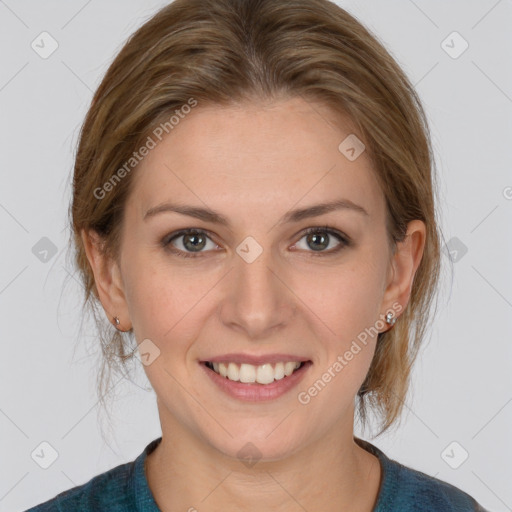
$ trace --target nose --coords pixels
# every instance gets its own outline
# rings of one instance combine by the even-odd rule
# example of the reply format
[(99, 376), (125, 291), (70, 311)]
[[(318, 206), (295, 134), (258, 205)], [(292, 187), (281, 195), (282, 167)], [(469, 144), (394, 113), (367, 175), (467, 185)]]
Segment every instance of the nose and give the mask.
[(225, 290), (220, 310), (221, 319), (225, 325), (242, 333), (250, 340), (261, 340), (268, 336), (275, 335), (274, 331), (289, 324), (296, 310), (295, 297), (288, 287), (283, 265), (278, 264), (277, 260), (273, 258), (271, 250), (264, 249), (254, 261), (243, 257), (236, 253), (233, 259), (233, 268), (224, 284)]

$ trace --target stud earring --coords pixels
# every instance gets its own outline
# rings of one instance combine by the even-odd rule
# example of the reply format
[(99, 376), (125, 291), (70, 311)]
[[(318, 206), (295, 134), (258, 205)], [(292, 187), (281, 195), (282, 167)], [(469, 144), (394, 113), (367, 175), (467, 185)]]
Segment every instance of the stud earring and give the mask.
[(115, 323), (116, 328), (120, 325), (120, 321), (118, 317), (117, 316), (113, 318)]
[(394, 315), (393, 312), (388, 312), (386, 316), (386, 323), (392, 326), (394, 326), (395, 323), (397, 319)]

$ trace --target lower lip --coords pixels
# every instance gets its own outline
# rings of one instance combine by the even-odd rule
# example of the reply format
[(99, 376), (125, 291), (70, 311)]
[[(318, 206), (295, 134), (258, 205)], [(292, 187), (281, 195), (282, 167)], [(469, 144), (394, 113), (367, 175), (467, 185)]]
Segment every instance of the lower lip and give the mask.
[(224, 377), (207, 367), (204, 363), (200, 363), (206, 373), (220, 389), (230, 396), (241, 400), (254, 402), (257, 401), (266, 401), (275, 399), (283, 395), (297, 385), (303, 378), (308, 369), (313, 364), (309, 361), (293, 372), (290, 376), (286, 376), (269, 384), (251, 383), (244, 383), (232, 381), (226, 377)]

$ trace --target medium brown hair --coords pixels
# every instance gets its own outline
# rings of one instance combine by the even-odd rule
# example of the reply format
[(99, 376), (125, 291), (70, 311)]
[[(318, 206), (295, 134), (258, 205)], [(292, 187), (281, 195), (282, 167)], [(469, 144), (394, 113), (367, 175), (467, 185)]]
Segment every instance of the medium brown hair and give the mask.
[[(365, 145), (386, 201), (386, 224), (391, 248), (404, 239), (409, 220), (420, 219), (426, 224), (426, 241), (423, 256), (415, 276), (409, 302), (393, 329), (379, 334), (375, 354), (366, 378), (357, 395), (359, 416), (364, 427), (369, 410), (379, 413), (383, 433), (399, 418), (409, 386), (411, 368), (429, 323), (440, 271), (440, 236), (435, 209), (435, 168), (427, 120), (417, 93), (399, 66), (378, 40), (357, 19), (329, 0), (176, 0), (158, 12), (131, 36), (110, 66), (95, 94), (81, 130), (75, 164), (70, 218), (75, 261), (85, 288), (84, 307), (89, 306), (96, 319), (102, 351), (102, 365), (98, 381), (98, 396), (102, 402), (112, 380), (112, 370), (123, 370), (133, 351), (125, 337), (106, 322), (99, 306), (98, 294), (81, 238), (81, 230), (93, 230), (102, 236), (104, 253), (113, 258), (118, 258), (123, 214), (136, 166), (112, 184), (112, 179), (160, 124), (169, 127), (169, 117), (193, 99), (197, 104), (226, 106), (236, 103), (297, 98), (326, 105), (352, 121)], [(108, 192), (98, 200), (98, 190), (111, 180)]]

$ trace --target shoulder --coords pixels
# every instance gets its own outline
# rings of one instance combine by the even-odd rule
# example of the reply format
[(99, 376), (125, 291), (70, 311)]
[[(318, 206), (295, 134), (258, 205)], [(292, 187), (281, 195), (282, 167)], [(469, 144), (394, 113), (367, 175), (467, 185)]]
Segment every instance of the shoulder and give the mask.
[(66, 512), (72, 510), (84, 512), (95, 512), (106, 509), (110, 512), (124, 512), (132, 510), (138, 510), (157, 511), (158, 509), (147, 483), (144, 468), (145, 457), (154, 450), (162, 439), (161, 437), (150, 442), (135, 460), (117, 466), (92, 478), (86, 483), (62, 492), (53, 498), (24, 512)]
[(391, 464), (396, 465), (396, 495), (395, 499), (396, 505), (401, 509), (407, 505), (409, 510), (417, 512), (431, 512), (435, 511), (450, 512), (488, 512), (480, 505), (470, 495), (453, 485), (435, 478), (417, 470), (405, 466), (395, 461), (391, 461)]
[(410, 512), (490, 512), (485, 509), (468, 494), (453, 485), (402, 464), (386, 456), (383, 451), (367, 441), (355, 437), (358, 444), (378, 457), (382, 470), (382, 478), (376, 505), (374, 512), (387, 512), (399, 510)]
[(72, 510), (88, 511), (105, 510), (110, 510), (114, 512), (125, 510), (129, 510), (129, 490), (130, 474), (134, 462), (129, 462), (118, 466), (91, 479), (87, 483), (62, 492), (53, 498), (47, 501), (27, 510), (26, 512), (61, 512)]

